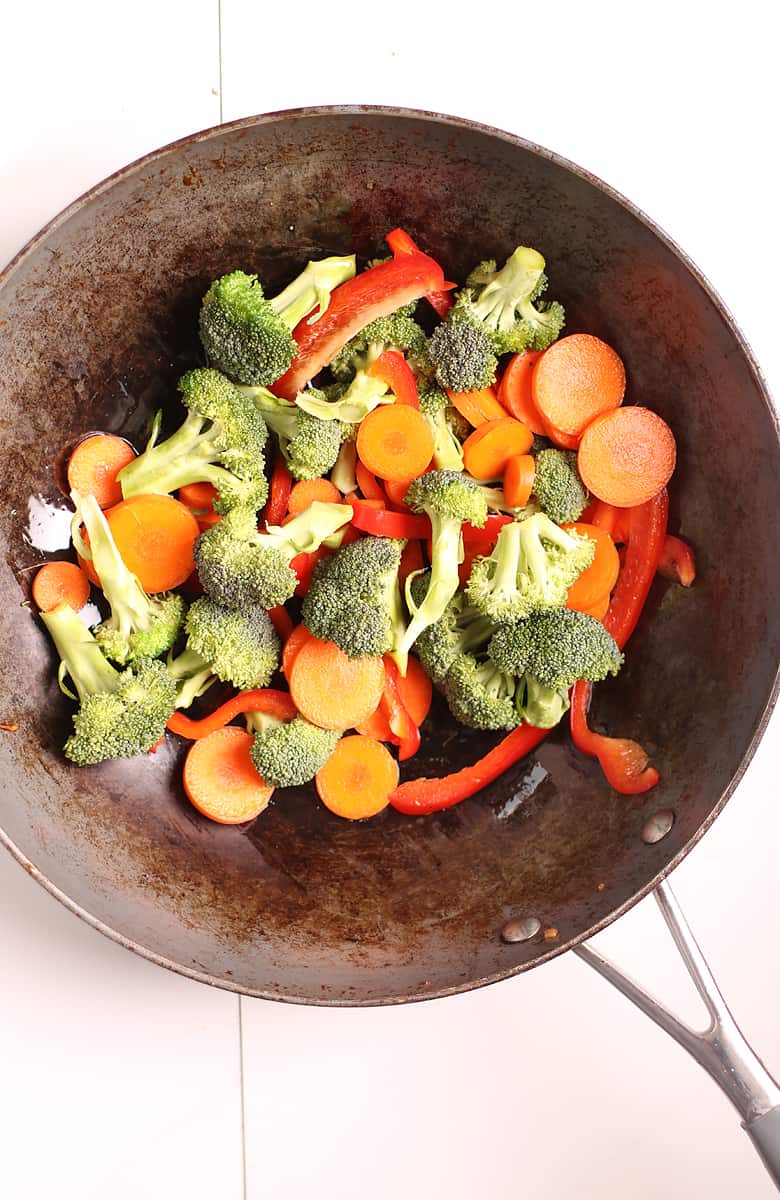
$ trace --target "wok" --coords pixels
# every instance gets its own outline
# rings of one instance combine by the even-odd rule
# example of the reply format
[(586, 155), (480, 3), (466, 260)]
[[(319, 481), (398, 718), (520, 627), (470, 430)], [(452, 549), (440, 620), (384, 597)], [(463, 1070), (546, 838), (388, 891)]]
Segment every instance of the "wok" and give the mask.
[[(746, 768), (776, 698), (780, 619), (777, 569), (780, 459), (777, 427), (759, 369), (721, 302), (685, 255), (641, 213), (587, 172), (519, 138), (468, 122), (426, 113), (355, 106), (294, 111), (244, 120), (190, 137), (139, 160), (90, 191), (45, 228), (0, 276), (0, 414), (4, 471), (0, 482), (1, 718), (20, 727), (0, 737), (0, 824), (4, 843), (25, 867), (77, 914), (130, 949), (197, 980), (270, 999), (333, 1005), (386, 1004), (441, 996), (505, 978), (580, 944), (655, 888), (712, 823)], [(680, 460), (671, 488), (671, 529), (692, 540), (700, 575), (691, 591), (657, 580), (620, 677), (595, 689), (594, 724), (643, 741), (663, 779), (648, 795), (630, 800), (609, 790), (596, 763), (573, 752), (564, 729), (478, 796), (447, 812), (415, 820), (387, 811), (366, 825), (340, 821), (318, 804), (310, 787), (285, 793), (249, 828), (222, 828), (201, 818), (184, 799), (179, 780), (184, 747), (172, 736), (155, 755), (81, 770), (67, 764), (61, 752), (70, 707), (58, 691), (50, 645), (26, 606), (32, 569), (42, 557), (24, 533), (31, 496), (63, 504), (54, 481), (60, 448), (89, 428), (119, 432), (139, 443), (151, 412), (170, 401), (178, 374), (201, 361), (195, 332), (198, 301), (211, 278), (236, 266), (257, 271), (272, 290), (312, 257), (349, 252), (371, 257), (395, 224), (401, 224), (458, 279), (480, 258), (505, 256), (520, 242), (542, 248), (549, 264), (550, 294), (566, 304), (569, 331), (587, 330), (616, 345), (626, 362), (630, 399), (655, 407), (676, 431)], [(479, 757), (493, 739), (458, 728), (438, 705), (409, 774), (443, 774)], [(758, 1118), (764, 1144), (777, 1118), (772, 1082), (755, 1063), (743, 1118)], [(721, 1071), (723, 1037), (716, 1047), (712, 1074)], [(674, 902), (667, 891), (661, 898), (672, 924)]]

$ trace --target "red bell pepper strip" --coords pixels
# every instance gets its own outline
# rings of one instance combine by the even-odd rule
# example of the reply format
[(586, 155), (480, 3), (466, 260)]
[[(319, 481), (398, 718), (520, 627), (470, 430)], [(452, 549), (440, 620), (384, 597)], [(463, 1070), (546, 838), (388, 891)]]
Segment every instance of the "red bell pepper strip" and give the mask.
[(481, 543), (486, 543), (490, 548), (494, 545), (503, 526), (512, 522), (514, 518), (507, 514), (493, 513), (488, 515), (484, 526), (477, 527), (465, 522), (462, 528), (464, 542)]
[[(625, 646), (637, 624), (658, 567), (664, 547), (668, 514), (668, 494), (664, 488), (657, 496), (644, 504), (627, 511), (627, 544), (625, 561), (603, 623), (621, 649)], [(658, 772), (648, 765), (648, 755), (639, 744), (628, 739), (608, 737), (589, 730), (587, 716), (592, 690), (590, 682), (578, 681), (571, 691), (570, 721), (571, 735), (576, 747), (585, 754), (597, 758), (610, 785), (621, 794), (632, 795), (641, 794), (656, 786), (660, 778)]]
[(410, 574), (424, 570), (425, 566), (420, 540), (413, 538), (407, 541), (401, 555), (398, 575), (400, 584), (403, 585)]
[(448, 808), (471, 796), (493, 781), (537, 746), (551, 731), (523, 724), (510, 732), (501, 742), (474, 764), (442, 778), (424, 778), (407, 781), (399, 785), (390, 795), (390, 803), (397, 811), (410, 815), (423, 815)]
[(277, 395), (292, 400), (315, 375), (328, 364), (351, 338), (372, 320), (388, 315), (407, 303), (433, 291), (450, 289), (456, 285), (447, 283), (439, 265), (429, 256), (417, 253), (398, 255), (391, 260), (364, 271), (334, 289), (326, 311), (314, 324), (309, 324), (307, 318), (302, 319), (292, 333), (299, 349), (290, 367), (271, 388)]
[(226, 725), (237, 716), (243, 713), (256, 711), (268, 714), (282, 721), (290, 721), (298, 714), (294, 704), (288, 693), (273, 689), (258, 689), (240, 693), (224, 703), (205, 718), (194, 720), (179, 712), (174, 712), (167, 722), (167, 729), (190, 740), (197, 740)]
[(367, 369), (366, 374), (384, 381), (392, 392), (396, 403), (419, 409), (419, 394), (414, 374), (402, 354), (394, 350), (385, 350)]
[(356, 480), (364, 498), (368, 500), (376, 500), (381, 502), (385, 507), (387, 504), (387, 496), (381, 484), (373, 474), (366, 468), (362, 462), (358, 459), (355, 466)]
[(372, 535), (403, 539), (420, 538), (427, 538), (431, 536), (431, 527), (429, 518), (407, 512), (402, 513), (383, 508), (376, 507), (371, 503), (366, 503), (359, 500), (350, 500), (353, 512), (352, 523), (356, 529)]
[[(385, 239), (394, 255), (419, 253), (419, 248), (409, 234), (402, 229), (398, 228), (389, 233)], [(426, 294), (425, 298), (441, 319), (445, 318), (454, 302), (449, 292), (440, 290), (432, 292)]]
[(282, 642), (286, 642), (294, 627), (292, 619), (283, 604), (268, 610), (268, 614), (276, 632)]
[(580, 518), (580, 521), (590, 523), (610, 534), (615, 543), (627, 543), (630, 518), (632, 510), (625, 508), (618, 508), (599, 500), (593, 500)]
[(287, 514), (292, 481), (292, 477), (283, 458), (280, 454), (276, 460), (270, 477), (269, 494), (264, 513), (265, 525), (279, 525)]
[(692, 585), (696, 577), (696, 565), (694, 553), (689, 544), (677, 537), (667, 534), (664, 543), (658, 570), (661, 575), (687, 588)]
[(314, 568), (321, 559), (328, 556), (330, 552), (327, 547), (322, 546), (311, 552), (302, 552), (290, 559), (290, 567), (295, 573), (298, 579), (294, 594), (299, 597), (305, 596), (308, 592)]
[(404, 761), (411, 757), (418, 751), (420, 744), (420, 731), (403, 702), (398, 685), (398, 668), (391, 658), (384, 656), (385, 680), (380, 706), (380, 710), (385, 717), (399, 747), (398, 760)]

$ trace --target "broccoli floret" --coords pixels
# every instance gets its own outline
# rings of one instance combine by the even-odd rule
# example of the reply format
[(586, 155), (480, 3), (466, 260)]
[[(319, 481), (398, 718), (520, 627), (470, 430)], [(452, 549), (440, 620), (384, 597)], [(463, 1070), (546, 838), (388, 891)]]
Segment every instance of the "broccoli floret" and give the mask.
[[(464, 593), (460, 590), (454, 596), (439, 619), (421, 632), (412, 648), (434, 684), (442, 685), (453, 661), (460, 654), (475, 653), (486, 647), (496, 627), (494, 623), (467, 603)], [(410, 591), (413, 601), (419, 604), (425, 597), (430, 581), (430, 572), (426, 571), (416, 575), (411, 582)]]
[(479, 322), (491, 336), (496, 354), (526, 349), (545, 350), (559, 335), (566, 319), (563, 308), (558, 302), (534, 303), (546, 288), (545, 260), (537, 250), (518, 246), (501, 269), (497, 271), (495, 261), (481, 263), (467, 278), (466, 287), (459, 295), (450, 316), (460, 309), (465, 320)]
[(424, 599), (417, 604), (408, 587), (406, 596), (412, 617), (398, 647), (399, 654), (407, 654), (422, 631), (440, 618), (459, 587), (458, 567), (463, 557), (461, 526), (465, 521), (477, 527), (483, 527), (487, 519), (487, 505), (475, 481), (459, 472), (437, 470), (425, 474), (411, 483), (404, 500), (413, 510), (429, 515), (432, 528), (432, 550), (430, 580)]
[(587, 505), (589, 496), (577, 470), (577, 452), (557, 449), (544, 449), (536, 455), (533, 492), (540, 506), (552, 520), (560, 524), (577, 521)]
[(292, 363), (297, 348), (291, 332), (297, 323), (316, 308), (309, 323), (318, 320), (327, 308), (332, 290), (355, 275), (355, 256), (343, 256), (309, 263), (302, 273), (273, 300), (266, 299), (257, 276), (235, 271), (214, 281), (204, 296), (200, 314), (200, 337), (209, 359), (237, 383), (252, 385), (269, 385), (280, 377)]
[(451, 712), (458, 722), (471, 728), (488, 730), (511, 729), (520, 722), (515, 706), (516, 681), (510, 674), (502, 672), (490, 661), (478, 661), (472, 654), (459, 654), (454, 659), (447, 673), (444, 685), (444, 694)]
[(447, 393), (435, 384), (420, 387), (419, 396), (420, 410), (431, 428), (434, 440), (434, 448), (433, 459), (437, 469), (459, 471), (463, 470), (463, 455), (461, 445), (455, 436), (447, 419), (449, 404)]
[(500, 531), (495, 548), (490, 555), (474, 560), (466, 590), (469, 603), (498, 622), (521, 620), (534, 612), (564, 607), (568, 589), (581, 572), (593, 562), (595, 547), (591, 540), (576, 533), (563, 531), (544, 514), (538, 513), (528, 518), (505, 525)]
[(434, 365), (436, 381), (442, 386), (457, 392), (471, 391), (489, 386), (496, 378), (497, 361), (494, 339), (464, 307), (456, 303), (442, 323), (436, 327), (429, 341), (429, 354)]
[(225, 512), (236, 506), (261, 508), (267, 497), (264, 453), (268, 434), (264, 421), (253, 403), (217, 370), (200, 368), (188, 372), (180, 379), (178, 387), (188, 413), (183, 423), (171, 437), (157, 445), (159, 415), (145, 451), (120, 471), (118, 477), (124, 497), (140, 494), (168, 494), (188, 483), (210, 482), (219, 494), (213, 505), (217, 512)]
[(325, 641), (332, 641), (351, 658), (377, 656), (393, 652), (401, 641), (405, 626), (398, 581), (398, 572), (403, 542), (385, 537), (365, 537), (342, 548), (316, 565), (302, 608), (302, 621), (313, 635)]
[(247, 610), (257, 605), (267, 609), (283, 603), (292, 596), (298, 580), (289, 563), (299, 553), (313, 551), (351, 520), (352, 510), (349, 506), (315, 501), (303, 512), (282, 527), (272, 525), (264, 534), (258, 533), (255, 512), (250, 509), (234, 509), (219, 522), (203, 532), (195, 542), (194, 555), (201, 582), (207, 594), (219, 604), (231, 609)]
[(500, 626), (491, 639), (488, 650), (491, 659), (499, 669), (517, 675), (528, 674), (550, 689), (558, 690), (570, 688), (577, 680), (600, 681), (610, 674), (617, 674), (623, 662), (623, 657), (613, 638), (600, 621), (584, 613), (564, 608), (536, 613), (519, 622)]
[(330, 365), (330, 370), (337, 380), (349, 380), (357, 373), (364, 370), (386, 350), (393, 349), (404, 355), (415, 375), (425, 377), (431, 375), (433, 370), (425, 334), (421, 327), (409, 316), (402, 312), (398, 311), (386, 316), (380, 317), (369, 323), (340, 350)]
[(291, 722), (276, 724), (256, 734), (250, 753), (259, 774), (267, 785), (275, 787), (301, 786), (311, 781), (330, 756), (341, 736), (341, 731), (321, 729), (300, 716), (296, 716)]
[(304, 410), (295, 403), (275, 396), (265, 388), (242, 389), (245, 395), (251, 395), (258, 410), (267, 425), (278, 438), (281, 451), (293, 477), (299, 480), (306, 480), (320, 477), (329, 471), (336, 461), (342, 440), (339, 422), (333, 418), (323, 419)]
[(73, 718), (74, 731), (64, 746), (65, 755), (79, 765), (95, 764), (110, 759), (144, 754), (163, 737), (167, 721), (174, 711), (176, 688), (163, 663), (153, 659), (140, 659), (131, 667), (119, 672), (106, 660), (97, 641), (75, 612), (67, 604), (40, 615), (55, 644), (61, 660), (58, 677), (65, 691), (64, 677), (69, 677), (77, 692), (80, 706)]
[(329, 400), (323, 392), (316, 388), (308, 388), (298, 394), (296, 401), (298, 407), (315, 417), (353, 425), (357, 424), (371, 411), (379, 405), (393, 403), (395, 396), (389, 391), (385, 381), (371, 376), (364, 372), (359, 372), (337, 400)]
[[(111, 659), (123, 665), (141, 658), (154, 658), (166, 652), (174, 643), (181, 627), (186, 606), (182, 596), (171, 593), (151, 597), (146, 594), (137, 578), (126, 566), (119, 552), (107, 521), (94, 496), (72, 491), (71, 497), (76, 510), (73, 520), (74, 540), (80, 545), (85, 557), (89, 557), (111, 611), (110, 617), (95, 628), (95, 636), (104, 654)], [(89, 545), (83, 545), (79, 531), (82, 522), (88, 535)]]
[(515, 704), (518, 719), (537, 728), (551, 728), (557, 725), (570, 706), (567, 689), (557, 690), (546, 686), (530, 675), (525, 675), (518, 680)]
[(281, 647), (280, 641), (266, 610), (259, 606), (247, 611), (228, 610), (207, 597), (199, 597), (189, 608), (185, 624), (188, 637), (187, 646), (209, 664), (214, 674), (220, 679), (241, 690), (266, 687), (279, 664)]
[(342, 443), (335, 463), (330, 473), (330, 480), (339, 491), (345, 496), (357, 490), (356, 466), (357, 460), (357, 452), (355, 436), (349, 436), (352, 426), (341, 425)]

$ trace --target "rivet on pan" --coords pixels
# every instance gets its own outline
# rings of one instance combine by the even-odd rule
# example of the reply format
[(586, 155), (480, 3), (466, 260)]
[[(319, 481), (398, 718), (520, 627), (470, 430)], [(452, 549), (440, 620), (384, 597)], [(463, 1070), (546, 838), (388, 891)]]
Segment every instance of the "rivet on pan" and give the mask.
[(506, 922), (501, 932), (502, 939), (508, 943), (517, 943), (529, 940), (538, 934), (541, 929), (541, 922), (535, 918), (512, 918)]
[(672, 810), (661, 810), (648, 818), (643, 827), (641, 835), (643, 841), (647, 844), (655, 844), (664, 838), (670, 831), (673, 825), (675, 816)]

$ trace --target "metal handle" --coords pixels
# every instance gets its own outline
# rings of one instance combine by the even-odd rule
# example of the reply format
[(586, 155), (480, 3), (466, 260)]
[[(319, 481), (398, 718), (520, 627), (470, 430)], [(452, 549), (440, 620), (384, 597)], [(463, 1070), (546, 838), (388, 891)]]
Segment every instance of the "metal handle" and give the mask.
[(708, 1027), (702, 1031), (693, 1030), (642, 987), (587, 943), (577, 947), (574, 952), (614, 986), (688, 1051), (709, 1074), (735, 1106), (746, 1130), (776, 1186), (780, 1190), (780, 1088), (743, 1036), (722, 995), (668, 882), (661, 882), (654, 895), (684, 963), (707, 1009), (710, 1019)]

